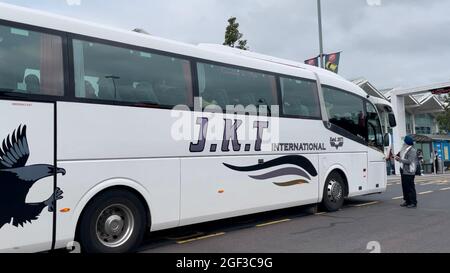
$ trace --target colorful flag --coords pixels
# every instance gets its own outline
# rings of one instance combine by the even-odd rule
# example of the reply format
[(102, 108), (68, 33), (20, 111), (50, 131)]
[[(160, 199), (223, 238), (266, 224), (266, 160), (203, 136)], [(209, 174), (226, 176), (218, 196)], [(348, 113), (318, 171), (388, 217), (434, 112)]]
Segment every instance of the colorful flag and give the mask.
[(338, 72), (340, 57), (341, 52), (335, 52), (337, 53), (333, 53), (324, 55), (325, 59), (325, 68), (335, 73), (339, 73)]
[(306, 64), (314, 66), (317, 66), (318, 68), (319, 64), (319, 56), (317, 56), (317, 57), (306, 60), (305, 63)]

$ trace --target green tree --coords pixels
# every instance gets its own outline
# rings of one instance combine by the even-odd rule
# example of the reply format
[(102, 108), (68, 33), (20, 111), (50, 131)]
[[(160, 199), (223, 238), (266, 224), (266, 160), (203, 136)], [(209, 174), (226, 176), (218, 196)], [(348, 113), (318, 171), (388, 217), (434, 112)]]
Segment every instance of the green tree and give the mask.
[(437, 119), (441, 133), (446, 133), (450, 132), (450, 97), (448, 96), (446, 96), (444, 102), (444, 112), (440, 113), (437, 117)]
[(236, 22), (237, 18), (236, 17), (232, 17), (228, 19), (228, 26), (226, 27), (225, 38), (223, 45), (229, 46), (234, 48), (238, 48), (244, 50), (248, 50), (249, 48), (247, 44), (247, 40), (241, 40), (243, 36), (243, 34), (239, 32), (239, 23)]

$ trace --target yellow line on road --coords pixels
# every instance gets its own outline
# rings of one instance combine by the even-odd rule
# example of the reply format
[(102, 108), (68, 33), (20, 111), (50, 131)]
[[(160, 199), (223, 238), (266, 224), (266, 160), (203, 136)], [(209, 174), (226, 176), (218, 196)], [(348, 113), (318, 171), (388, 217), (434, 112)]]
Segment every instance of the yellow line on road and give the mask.
[(367, 206), (374, 205), (379, 203), (379, 201), (372, 201), (374, 202), (363, 203), (365, 204), (352, 205), (352, 207), (362, 207)]
[(424, 191), (426, 192), (421, 192), (417, 194), (419, 195), (423, 195), (435, 192), (433, 191)]
[(403, 196), (398, 196), (400, 197), (395, 197), (391, 199), (393, 200), (398, 200), (403, 198)]
[(441, 191), (445, 191), (450, 190), (450, 187), (446, 187), (448, 188), (443, 188), (439, 190)]
[(208, 239), (209, 238), (221, 236), (225, 234), (225, 232), (219, 232), (221, 233), (217, 233), (203, 236), (190, 239), (181, 241), (177, 241), (177, 244), (183, 244), (192, 242), (200, 240)]
[(265, 226), (277, 224), (287, 222), (292, 220), (290, 219), (283, 219), (285, 220), (274, 221), (266, 223), (256, 225), (256, 227), (265, 227)]
[(186, 240), (190, 238), (194, 238), (199, 237), (205, 234), (202, 232), (197, 232), (192, 234), (181, 236), (175, 237), (167, 236), (166, 239), (174, 241), (181, 241)]

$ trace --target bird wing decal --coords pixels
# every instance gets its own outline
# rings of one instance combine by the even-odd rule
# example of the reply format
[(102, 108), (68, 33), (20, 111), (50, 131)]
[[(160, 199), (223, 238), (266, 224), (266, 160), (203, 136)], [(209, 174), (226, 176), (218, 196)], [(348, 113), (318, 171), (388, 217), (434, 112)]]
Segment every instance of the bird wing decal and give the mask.
[(26, 135), (26, 125), (21, 126), (10, 135), (3, 140), (0, 150), (0, 169), (17, 168), (25, 166), (29, 156), (29, 149), (27, 140)]
[(33, 204), (28, 206), (30, 206), (30, 213), (27, 213), (23, 215), (15, 215), (13, 218), (12, 225), (16, 227), (19, 227), (19, 224), (22, 228), (25, 224), (31, 224), (32, 222), (33, 221), (38, 220), (40, 214), (43, 208)]

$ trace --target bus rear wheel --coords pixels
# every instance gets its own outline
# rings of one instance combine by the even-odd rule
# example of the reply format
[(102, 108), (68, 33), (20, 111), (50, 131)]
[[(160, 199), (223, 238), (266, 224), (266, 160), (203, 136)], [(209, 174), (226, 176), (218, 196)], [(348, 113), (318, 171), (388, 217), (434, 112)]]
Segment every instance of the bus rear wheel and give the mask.
[(326, 181), (324, 188), (322, 206), (326, 211), (333, 212), (337, 211), (343, 207), (345, 195), (343, 178), (337, 173), (333, 173), (329, 175)]
[(79, 228), (79, 239), (83, 252), (92, 253), (120, 253), (133, 252), (140, 244), (145, 233), (146, 224), (145, 219), (146, 212), (144, 207), (140, 200), (133, 194), (127, 191), (121, 190), (111, 190), (101, 194), (91, 201), (82, 216)]

